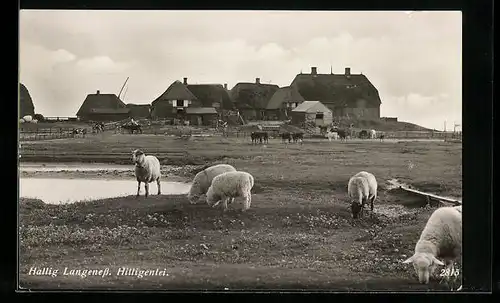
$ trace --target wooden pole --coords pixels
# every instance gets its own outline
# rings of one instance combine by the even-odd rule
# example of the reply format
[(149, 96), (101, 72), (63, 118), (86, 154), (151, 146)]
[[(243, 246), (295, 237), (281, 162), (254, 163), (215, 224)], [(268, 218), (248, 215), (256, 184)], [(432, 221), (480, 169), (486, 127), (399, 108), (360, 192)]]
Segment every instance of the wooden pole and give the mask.
[(402, 189), (408, 192), (410, 192), (418, 195), (425, 196), (427, 199), (428, 202), (430, 198), (431, 198), (449, 203), (451, 203), (455, 205), (462, 205), (462, 201), (444, 197), (428, 193), (423, 192), (418, 190), (407, 188), (403, 186), (400, 186), (400, 189)]

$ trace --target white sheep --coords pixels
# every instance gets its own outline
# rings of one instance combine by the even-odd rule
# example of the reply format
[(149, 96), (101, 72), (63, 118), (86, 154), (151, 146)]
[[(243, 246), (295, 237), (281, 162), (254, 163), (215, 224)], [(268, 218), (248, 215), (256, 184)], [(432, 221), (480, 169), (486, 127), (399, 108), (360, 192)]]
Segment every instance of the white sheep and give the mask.
[(216, 176), (226, 172), (235, 171), (237, 170), (233, 166), (226, 164), (217, 164), (219, 165), (214, 165), (203, 170), (197, 173), (194, 178), (189, 192), (187, 196), (191, 204), (195, 204), (198, 200), (200, 196), (205, 194), (212, 183), (212, 181)]
[[(445, 265), (438, 258), (444, 259), (446, 264), (446, 269), (453, 273), (454, 268), (453, 261), (461, 255), (462, 243), (462, 213), (455, 207), (441, 207), (434, 211), (428, 220), (426, 225), (421, 234), (420, 238), (415, 246), (415, 251), (413, 255), (403, 262), (405, 264), (412, 263), (420, 283), (426, 284), (429, 282), (429, 278), (433, 275), (437, 265)], [(449, 277), (445, 276), (447, 281)]]
[(242, 211), (246, 211), (250, 208), (251, 200), (251, 190), (254, 184), (254, 177), (249, 173), (241, 171), (235, 171), (231, 172), (226, 172), (219, 175), (214, 178), (211, 185), (208, 190), (206, 196), (206, 200), (207, 204), (213, 207), (217, 206), (222, 201), (224, 211), (226, 211), (228, 207), (228, 202), (230, 199), (232, 203), (236, 197), (244, 197), (244, 205)]
[(145, 155), (141, 150), (137, 149), (132, 152), (132, 160), (135, 165), (135, 174), (138, 184), (137, 193), (137, 197), (139, 197), (141, 182), (144, 182), (145, 186), (145, 197), (148, 197), (149, 193), (149, 183), (156, 181), (158, 190), (158, 195), (162, 194), (161, 193), (161, 185), (160, 181), (161, 175), (161, 166), (158, 158), (152, 155)]
[(377, 197), (377, 193), (378, 185), (376, 179), (374, 175), (365, 171), (361, 171), (355, 175), (349, 180), (348, 187), (348, 193), (351, 200), (351, 209), (354, 218), (358, 218), (358, 214), (361, 210), (361, 215), (363, 215), (364, 208), (365, 204), (369, 201), (371, 210), (371, 217), (373, 214), (374, 202)]
[(326, 134), (326, 136), (329, 140), (330, 142), (333, 138), (333, 140), (338, 140), (339, 137), (337, 132), (331, 132), (329, 130)]

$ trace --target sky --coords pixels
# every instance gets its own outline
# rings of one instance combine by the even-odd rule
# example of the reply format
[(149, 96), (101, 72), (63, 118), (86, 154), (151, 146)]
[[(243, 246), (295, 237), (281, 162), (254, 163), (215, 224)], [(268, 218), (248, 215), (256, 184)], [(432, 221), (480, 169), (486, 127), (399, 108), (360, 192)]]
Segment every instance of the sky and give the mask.
[(456, 123), (461, 125), (462, 109), (461, 80), (462, 20), (461, 11), (377, 11), (301, 11), (102, 11), (80, 10), (76, 11), (21, 10), (20, 15), (19, 60), (21, 81), (28, 89), (35, 105), (35, 111), (46, 116), (75, 116), (87, 94), (97, 92), (118, 94), (127, 77), (130, 77), (122, 95), (125, 103), (148, 104), (162, 94), (173, 81), (188, 78), (188, 83), (227, 83), (230, 90), (237, 82), (253, 82), (259, 77), (262, 83), (273, 83), (281, 87), (289, 85), (299, 72), (310, 73), (312, 66), (317, 67), (318, 73), (341, 73), (349, 66), (352, 74), (363, 73), (378, 90), (381, 100), (381, 116), (396, 117), (400, 120), (442, 130), (446, 121), (448, 131)]

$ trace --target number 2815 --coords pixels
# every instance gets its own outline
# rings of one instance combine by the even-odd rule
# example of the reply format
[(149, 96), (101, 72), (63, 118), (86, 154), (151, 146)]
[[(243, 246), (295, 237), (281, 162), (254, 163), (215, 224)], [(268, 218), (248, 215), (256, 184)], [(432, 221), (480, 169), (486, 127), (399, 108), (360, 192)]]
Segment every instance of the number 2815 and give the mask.
[(455, 277), (459, 276), (459, 269), (451, 268), (453, 269), (447, 268), (443, 269), (441, 269), (440, 273), (440, 277), (449, 277), (453, 276)]

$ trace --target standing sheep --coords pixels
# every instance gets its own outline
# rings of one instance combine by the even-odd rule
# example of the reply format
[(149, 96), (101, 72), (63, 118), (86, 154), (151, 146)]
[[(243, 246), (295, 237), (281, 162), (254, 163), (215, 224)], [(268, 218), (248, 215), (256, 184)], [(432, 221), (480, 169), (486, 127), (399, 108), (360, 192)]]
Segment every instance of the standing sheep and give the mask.
[(161, 175), (161, 166), (159, 161), (157, 157), (150, 155), (146, 155), (140, 150), (138, 149), (133, 151), (132, 156), (132, 160), (135, 165), (135, 174), (138, 184), (137, 193), (137, 197), (139, 197), (141, 182), (144, 182), (145, 186), (145, 197), (148, 197), (149, 193), (149, 183), (156, 181), (158, 190), (158, 195), (162, 194), (161, 193), (161, 185), (160, 181)]
[(207, 168), (197, 173), (194, 178), (189, 192), (187, 197), (191, 204), (195, 204), (198, 200), (201, 195), (205, 194), (212, 183), (212, 180), (217, 176), (223, 173), (227, 172), (236, 171), (236, 170), (233, 166), (226, 164), (219, 164)]
[(206, 197), (207, 204), (213, 207), (217, 206), (222, 201), (224, 211), (226, 211), (228, 207), (228, 201), (231, 200), (231, 202), (237, 197), (242, 197), (245, 199), (242, 211), (246, 211), (250, 208), (251, 200), (251, 190), (254, 184), (254, 177), (249, 173), (241, 171), (236, 171), (232, 172), (226, 172), (219, 175), (214, 178), (207, 192)]
[(378, 185), (375, 177), (373, 174), (363, 171), (361, 171), (355, 175), (349, 180), (348, 187), (348, 193), (351, 200), (351, 210), (353, 214), (353, 218), (357, 218), (360, 211), (361, 211), (361, 216), (363, 215), (364, 207), (365, 203), (370, 200), (371, 216), (373, 216), (374, 201), (376, 200), (377, 196), (377, 191)]
[[(405, 264), (412, 263), (420, 283), (427, 284), (431, 275), (433, 275), (436, 265), (445, 265), (438, 258), (444, 259), (446, 264), (446, 268), (452, 272), (454, 268), (453, 261), (461, 255), (462, 243), (462, 213), (455, 207), (441, 207), (434, 211), (428, 220), (426, 225), (421, 234), (420, 238), (415, 246), (415, 250), (414, 255), (402, 262)], [(446, 280), (450, 277), (445, 277)]]

